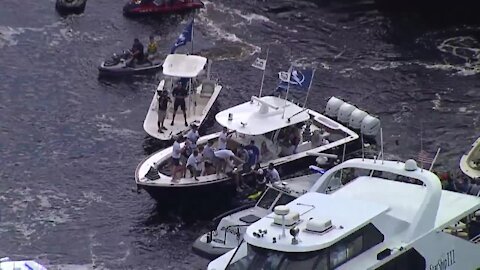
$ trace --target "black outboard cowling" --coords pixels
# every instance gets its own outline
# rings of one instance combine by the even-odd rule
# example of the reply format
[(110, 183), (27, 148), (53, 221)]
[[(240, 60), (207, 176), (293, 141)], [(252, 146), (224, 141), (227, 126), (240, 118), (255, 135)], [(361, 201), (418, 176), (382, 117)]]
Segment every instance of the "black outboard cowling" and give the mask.
[(61, 15), (76, 14), (80, 14), (84, 12), (86, 5), (87, 0), (56, 0), (56, 4), (55, 5), (57, 12), (61, 14)]

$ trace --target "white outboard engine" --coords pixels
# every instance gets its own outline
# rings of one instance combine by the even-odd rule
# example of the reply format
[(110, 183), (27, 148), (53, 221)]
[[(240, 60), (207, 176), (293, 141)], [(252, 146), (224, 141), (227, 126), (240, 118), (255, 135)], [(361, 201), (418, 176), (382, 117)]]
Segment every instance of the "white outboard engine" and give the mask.
[(348, 103), (344, 103), (344, 104), (340, 106), (337, 117), (338, 121), (344, 124), (347, 124), (349, 121), (352, 113), (356, 108), (356, 107)]
[(368, 115), (366, 112), (359, 109), (356, 109), (351, 113), (349, 121), (349, 125), (352, 129), (356, 130), (360, 130), (363, 119)]
[(325, 111), (325, 114), (331, 118), (336, 119), (338, 112), (340, 108), (345, 102), (335, 97), (331, 97), (327, 103)]
[(364, 141), (368, 141), (371, 140), (375, 141), (375, 137), (379, 132), (381, 127), (379, 119), (370, 115), (368, 115), (362, 120), (361, 129), (362, 130), (360, 130), (364, 137)]

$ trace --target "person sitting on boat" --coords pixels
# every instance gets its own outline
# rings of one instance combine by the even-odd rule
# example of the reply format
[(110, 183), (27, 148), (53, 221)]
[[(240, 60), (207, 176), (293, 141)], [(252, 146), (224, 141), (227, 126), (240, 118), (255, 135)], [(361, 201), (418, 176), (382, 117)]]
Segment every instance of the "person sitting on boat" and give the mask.
[(147, 58), (149, 62), (153, 65), (153, 61), (158, 57), (158, 47), (157, 43), (154, 38), (154, 36), (150, 36), (149, 39), (149, 43), (147, 46)]
[(132, 58), (129, 64), (132, 66), (133, 66), (136, 64), (142, 63), (144, 59), (144, 47), (142, 43), (140, 42), (138, 38), (135, 38), (134, 41), (133, 45), (131, 50)]
[(162, 134), (164, 130), (168, 130), (164, 126), (164, 120), (166, 116), (168, 104), (171, 100), (169, 96), (168, 95), (167, 91), (163, 90), (161, 91), (157, 90), (158, 111), (158, 132)]
[(229, 132), (227, 127), (223, 127), (222, 131), (218, 138), (218, 148), (219, 150), (223, 149), (227, 149), (227, 145), (228, 139), (232, 136), (230, 135), (236, 131), (231, 131)]
[(174, 108), (172, 120), (171, 124), (173, 127), (177, 109), (180, 107), (183, 112), (185, 122), (185, 126), (188, 127), (186, 112), (186, 106), (185, 99), (188, 95), (187, 91), (180, 80), (177, 83), (176, 87), (172, 90), (172, 94), (174, 98)]
[(270, 163), (266, 171), (266, 178), (269, 183), (275, 183), (280, 181), (280, 177), (278, 171), (274, 168), (274, 164), (272, 163)]
[(198, 131), (198, 127), (196, 125), (192, 124), (191, 129), (189, 130), (185, 136), (192, 144), (192, 148), (196, 148), (196, 145), (198, 140), (200, 136)]
[(215, 157), (214, 152), (215, 150), (213, 146), (213, 140), (209, 140), (211, 141), (208, 141), (206, 146), (203, 148), (202, 153), (203, 160), (204, 164), (204, 170), (202, 174), (203, 175), (209, 175), (214, 173), (215, 172), (215, 168), (214, 163)]
[(172, 181), (176, 180), (176, 177), (179, 172), (184, 172), (184, 169), (180, 162), (180, 160), (182, 152), (182, 148), (180, 145), (182, 139), (179, 135), (173, 144), (172, 149), (172, 158), (171, 156), (172, 162), (172, 170), (171, 168), (172, 174)]
[(186, 167), (189, 171), (191, 176), (196, 180), (198, 181), (197, 175), (198, 177), (200, 173), (199, 166), (200, 161), (199, 158), (199, 152), (196, 148), (188, 158), (186, 164), (187, 165)]

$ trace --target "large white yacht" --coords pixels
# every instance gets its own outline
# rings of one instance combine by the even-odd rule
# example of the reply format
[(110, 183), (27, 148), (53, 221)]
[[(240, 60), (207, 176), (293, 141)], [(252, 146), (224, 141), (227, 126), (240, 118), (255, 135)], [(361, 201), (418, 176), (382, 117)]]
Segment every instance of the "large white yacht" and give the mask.
[(208, 269), (314, 269), (363, 270), (367, 269), (388, 270), (476, 270), (480, 268), (479, 223), (474, 213), (480, 208), (480, 197), (442, 190), (438, 177), (429, 171), (418, 168), (414, 160), (408, 160), (404, 163), (400, 162), (363, 159), (351, 159), (327, 171), (322, 177), (327, 181), (336, 177), (340, 174), (347, 174), (353, 180), (331, 195), (317, 192), (320, 186), (314, 185), (309, 192), (284, 206), (277, 206), (274, 212), (249, 226), (239, 247), (225, 254), (209, 264)]
[[(207, 61), (207, 58), (196, 55), (170, 54), (166, 58), (163, 64), (163, 71), (164, 79), (161, 80), (154, 94), (143, 125), (145, 131), (151, 136), (160, 140), (167, 141), (172, 139), (172, 137), (183, 134), (190, 129), (191, 125), (201, 126), (206, 118), (222, 89), (222, 86), (210, 78), (211, 61)], [(182, 112), (180, 108), (176, 111), (175, 122), (171, 125), (174, 109), (172, 91), (175, 85), (175, 80), (185, 80), (188, 96), (185, 101), (186, 113), (187, 118), (186, 123)], [(169, 104), (164, 122), (165, 129), (159, 129), (158, 122), (158, 94), (162, 91), (166, 91), (172, 101)], [(207, 73), (204, 72), (207, 65)]]
[[(260, 151), (260, 168), (266, 168), (271, 162), (278, 169), (293, 167), (297, 170), (312, 164), (316, 154), (336, 150), (341, 153), (344, 147), (353, 146), (358, 150), (361, 144), (356, 129), (366, 137), (375, 137), (380, 129), (380, 120), (372, 116), (350, 104), (334, 97), (329, 100), (326, 107), (326, 114), (336, 116), (331, 118), (315, 111), (300, 106), (290, 101), (274, 96), (265, 96), (260, 98), (253, 96), (250, 101), (241, 104), (220, 112), (216, 116), (217, 123), (226, 128), (236, 132), (228, 141), (227, 148), (235, 152), (239, 144), (248, 145), (253, 141)], [(171, 163), (172, 147), (168, 147), (149, 156), (138, 165), (135, 174), (137, 187), (144, 189), (153, 197), (157, 198), (158, 193), (186, 188), (204, 186), (222, 182), (231, 178), (224, 173), (215, 173), (194, 178), (188, 174), (173, 182), (170, 171)], [(220, 132), (200, 137), (196, 145), (203, 145), (210, 141), (217, 143)], [(293, 132), (298, 132), (300, 141), (296, 147), (292, 147), (288, 138)]]
[[(268, 183), (266, 189), (262, 194), (257, 202), (253, 206), (248, 204), (229, 211), (215, 218), (214, 221), (217, 225), (214, 229), (204, 234), (197, 238), (192, 246), (192, 250), (199, 256), (209, 259), (214, 259), (231, 250), (238, 246), (242, 240), (247, 227), (273, 211), (276, 206), (286, 204), (304, 194), (318, 181), (320, 176), (325, 170), (313, 165), (309, 168), (314, 172), (306, 175), (289, 178), (277, 183)], [(334, 181), (324, 183), (320, 189), (325, 193), (331, 193), (343, 186), (339, 179), (334, 179)]]

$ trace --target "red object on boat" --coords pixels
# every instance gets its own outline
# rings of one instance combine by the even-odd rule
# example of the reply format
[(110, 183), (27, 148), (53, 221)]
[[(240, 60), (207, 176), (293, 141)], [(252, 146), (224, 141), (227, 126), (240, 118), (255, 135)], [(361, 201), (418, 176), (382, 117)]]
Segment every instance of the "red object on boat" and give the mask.
[(199, 0), (131, 0), (124, 6), (123, 11), (124, 15), (161, 14), (165, 14), (185, 11), (203, 8), (204, 4)]

